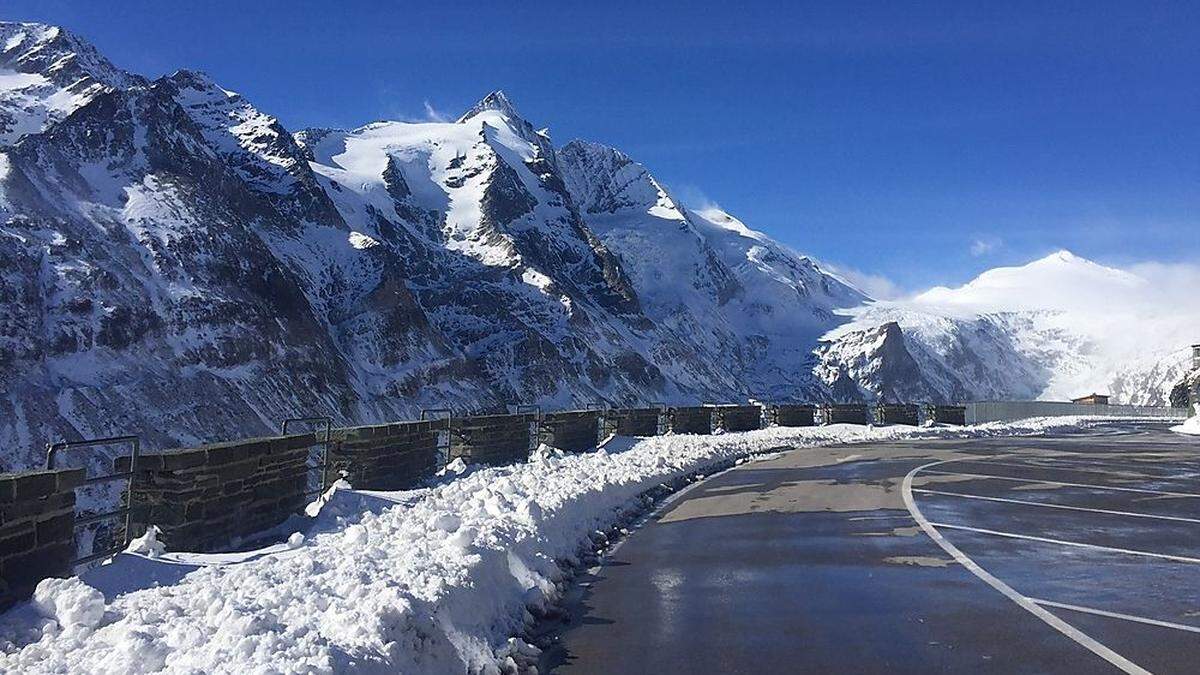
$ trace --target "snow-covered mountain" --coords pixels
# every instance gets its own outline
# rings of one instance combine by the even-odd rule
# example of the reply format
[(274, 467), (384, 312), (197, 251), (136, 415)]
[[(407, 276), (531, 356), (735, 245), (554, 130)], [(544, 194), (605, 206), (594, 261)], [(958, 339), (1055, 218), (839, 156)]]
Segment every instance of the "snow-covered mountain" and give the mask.
[[(0, 413), (0, 443), (21, 450), (3, 461), (10, 466), (32, 463), (41, 444), (55, 438), (136, 432), (151, 446), (272, 432), (284, 417), (327, 413), (343, 424), (414, 415), (421, 407), (494, 408), (515, 400), (551, 406), (741, 398), (754, 394), (822, 395), (806, 363), (805, 335), (815, 337), (842, 321), (832, 310), (865, 299), (856, 290), (721, 212), (691, 213), (676, 204), (647, 172), (614, 150), (574, 143), (559, 150), (501, 92), (490, 94), (453, 124), (374, 123), (354, 130), (313, 129), (292, 133), (252, 103), (198, 73), (183, 71), (152, 81), (122, 72), (75, 35), (53, 26), (3, 23), (0, 72)], [(682, 277), (651, 272), (656, 254), (669, 251), (694, 272)], [(656, 242), (655, 249), (628, 246), (638, 231)], [(676, 234), (692, 248), (675, 252)]]
[[(1165, 406), (1171, 390), (1190, 368), (1190, 344), (1200, 335), (1200, 313), (1190, 310), (1194, 288), (1173, 286), (1168, 278), (1103, 266), (1062, 250), (1023, 266), (991, 269), (960, 288), (937, 287), (902, 302), (872, 302), (849, 312), (853, 320), (831, 331), (818, 351), (821, 377), (829, 383), (844, 372), (860, 386), (862, 396), (894, 392), (934, 399), (971, 400), (1006, 398), (1034, 398), (1064, 400), (1093, 392), (1110, 393), (1118, 402)], [(898, 378), (893, 373), (906, 368), (916, 374)]]
[[(137, 432), (149, 447), (276, 432), (283, 417), (331, 415), (337, 423), (365, 423), (414, 415), (422, 408), (493, 409), (515, 401), (548, 406), (747, 399), (964, 399), (1057, 395), (1096, 382), (1127, 398), (1153, 402), (1176, 370), (1155, 360), (1154, 351), (1104, 338), (1102, 321), (1083, 328), (1073, 319), (1077, 309), (1026, 303), (1000, 270), (959, 289), (938, 289), (905, 303), (874, 302), (816, 262), (789, 250), (719, 209), (688, 209), (645, 168), (618, 150), (577, 140), (557, 148), (502, 92), (493, 92), (452, 123), (375, 122), (357, 129), (291, 129), (201, 73), (182, 71), (152, 81), (120, 70), (84, 41), (59, 27), (0, 22), (0, 422), (0, 469), (32, 464), (45, 441)], [(1138, 283), (1074, 258), (1061, 261), (1063, 283), (1108, 283), (1136, 287)]]

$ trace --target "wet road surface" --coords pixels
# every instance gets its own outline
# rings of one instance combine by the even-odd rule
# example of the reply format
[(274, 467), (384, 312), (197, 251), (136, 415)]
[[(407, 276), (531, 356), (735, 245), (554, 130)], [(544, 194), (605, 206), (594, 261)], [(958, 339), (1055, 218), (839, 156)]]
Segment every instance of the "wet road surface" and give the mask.
[(1066, 437), (922, 441), (797, 450), (772, 459), (749, 463), (699, 483), (669, 503), (579, 581), (567, 598), (568, 614), (541, 666), (560, 673), (1029, 672), (1123, 672), (1192, 673), (1200, 671), (1200, 444), (1194, 439), (1142, 427), (1103, 429)]

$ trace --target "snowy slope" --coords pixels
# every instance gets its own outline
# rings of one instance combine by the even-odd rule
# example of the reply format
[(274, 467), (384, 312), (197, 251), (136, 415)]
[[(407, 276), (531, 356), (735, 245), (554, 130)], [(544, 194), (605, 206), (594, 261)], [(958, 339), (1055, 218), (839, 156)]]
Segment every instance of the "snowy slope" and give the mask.
[[(1012, 397), (1063, 400), (1094, 392), (1112, 394), (1119, 402), (1165, 405), (1172, 387), (1184, 376), (1190, 354), (1188, 347), (1200, 333), (1200, 313), (1179, 310), (1191, 289), (1177, 289), (1135, 271), (1105, 267), (1062, 250), (1023, 266), (992, 269), (959, 288), (937, 287), (905, 301), (872, 303), (851, 312), (854, 320), (824, 336), (827, 344), (819, 349), (827, 372), (871, 353), (871, 348), (847, 348), (847, 343), (887, 322), (895, 322), (903, 336), (906, 351), (923, 364), (920, 373), (933, 390), (950, 401)], [(848, 367), (850, 378), (862, 380), (860, 368)], [(938, 370), (957, 376), (939, 381)]]

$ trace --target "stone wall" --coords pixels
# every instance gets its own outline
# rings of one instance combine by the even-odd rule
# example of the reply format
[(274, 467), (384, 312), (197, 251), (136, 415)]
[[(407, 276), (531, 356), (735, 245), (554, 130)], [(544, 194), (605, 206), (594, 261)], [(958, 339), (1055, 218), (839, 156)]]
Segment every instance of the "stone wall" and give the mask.
[(930, 405), (926, 411), (926, 419), (934, 423), (957, 425), (965, 425), (965, 406)]
[(514, 415), (492, 415), (450, 418), (450, 442), (449, 457), (450, 461), (460, 457), (470, 464), (503, 465), (528, 460), (534, 437), (531, 427), (537, 423), (537, 414), (518, 414)]
[(773, 407), (773, 421), (777, 426), (794, 427), (815, 426), (816, 407), (812, 405), (790, 404), (781, 404)]
[(869, 423), (868, 410), (866, 404), (836, 404), (822, 406), (821, 411), (823, 424), (843, 423), (865, 425)]
[(664, 411), (659, 408), (635, 408), (633, 409), (621, 409), (609, 411), (605, 414), (607, 426), (611, 433), (626, 436), (642, 437), (658, 435), (660, 431), (660, 419)]
[(735, 432), (755, 430), (762, 427), (762, 407), (755, 405), (746, 405), (744, 406), (715, 406), (715, 426), (727, 432)]
[(879, 404), (875, 410), (875, 421), (879, 424), (893, 424), (919, 426), (919, 407), (914, 404)]
[(711, 434), (714, 408), (710, 406), (697, 406), (693, 407), (672, 407), (669, 411), (672, 432), (678, 434)]
[(49, 577), (70, 575), (72, 569), (71, 561), (75, 558), (74, 530), (75, 520), (75, 488), (84, 481), (84, 469), (61, 469), (20, 473), (0, 474), (0, 611), (29, 596), (39, 581)]
[(354, 488), (376, 490), (398, 490), (411, 488), (421, 480), (434, 474), (438, 470), (439, 436), (448, 430), (446, 419), (347, 428), (334, 430), (328, 452), (326, 486), (343, 475)]
[(540, 442), (569, 452), (579, 452), (593, 449), (597, 446), (601, 413), (596, 410), (585, 410), (581, 411), (566, 411), (543, 414), (539, 430)]
[[(213, 551), (235, 544), (242, 538), (273, 527), (301, 509), (309, 501), (306, 493), (310, 475), (307, 465), (310, 451), (317, 443), (317, 436), (311, 433), (282, 437), (255, 439), (140, 455), (133, 481), (132, 529), (134, 536), (141, 535), (149, 524), (158, 525), (169, 550)], [(129, 471), (129, 457), (117, 458), (117, 472)]]

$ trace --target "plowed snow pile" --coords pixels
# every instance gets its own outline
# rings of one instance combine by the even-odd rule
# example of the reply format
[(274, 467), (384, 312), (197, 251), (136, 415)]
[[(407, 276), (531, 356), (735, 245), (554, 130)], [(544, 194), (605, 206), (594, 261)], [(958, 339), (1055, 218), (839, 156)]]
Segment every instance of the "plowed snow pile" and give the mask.
[(1172, 431), (1185, 434), (1196, 435), (1200, 435), (1200, 404), (1196, 404), (1195, 414), (1189, 418), (1182, 424), (1171, 428)]
[(403, 493), (375, 493), (343, 489), (333, 495), (303, 536), (280, 536), (280, 544), (245, 554), (207, 555), (162, 553), (149, 541), (79, 579), (44, 581), (35, 601), (10, 610), (0, 624), (0, 672), (177, 673), (277, 673), (341, 671), (423, 673), (510, 672), (536, 660), (537, 649), (519, 640), (535, 612), (557, 598), (564, 570), (590, 549), (596, 534), (648, 506), (644, 494), (659, 485), (785, 446), (798, 448), (870, 440), (1036, 434), (1090, 424), (1079, 418), (1057, 418), (959, 428), (867, 427), (841, 425), (807, 428), (780, 428), (712, 436), (667, 436), (644, 439), (614, 438), (599, 451), (569, 456), (543, 447), (529, 463), (497, 468), (463, 467), (431, 487)]

